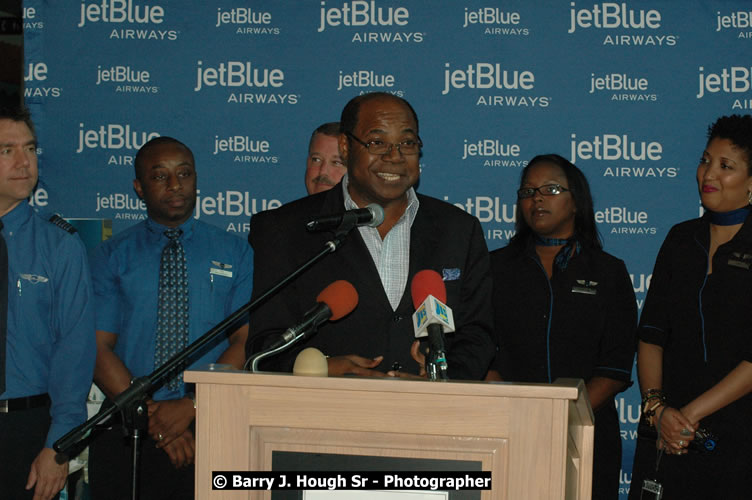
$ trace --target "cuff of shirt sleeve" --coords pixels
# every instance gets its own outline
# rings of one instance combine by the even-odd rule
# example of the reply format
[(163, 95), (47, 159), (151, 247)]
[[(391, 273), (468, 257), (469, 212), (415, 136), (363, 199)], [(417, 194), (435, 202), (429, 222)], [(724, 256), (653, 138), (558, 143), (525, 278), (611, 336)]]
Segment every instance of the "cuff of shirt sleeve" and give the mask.
[(52, 423), (50, 426), (45, 443), (45, 448), (53, 448), (53, 443), (59, 439), (73, 428), (69, 425)]
[(665, 344), (666, 336), (666, 332), (660, 328), (650, 325), (642, 325), (638, 328), (637, 335), (638, 339), (646, 343), (651, 344), (662, 346)]
[(631, 385), (631, 370), (629, 371), (623, 369), (603, 366), (599, 366), (594, 369), (592, 376), (595, 377), (603, 377), (624, 382)]

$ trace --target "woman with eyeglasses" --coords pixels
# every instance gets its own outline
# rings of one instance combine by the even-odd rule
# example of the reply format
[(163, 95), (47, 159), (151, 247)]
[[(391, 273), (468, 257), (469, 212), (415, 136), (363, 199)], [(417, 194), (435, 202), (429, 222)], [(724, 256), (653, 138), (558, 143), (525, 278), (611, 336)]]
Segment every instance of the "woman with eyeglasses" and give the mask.
[(630, 498), (639, 499), (645, 479), (662, 485), (664, 499), (752, 499), (752, 307), (752, 115), (720, 117), (708, 130), (708, 138), (696, 172), (698, 190), (705, 212), (702, 217), (680, 223), (671, 229), (659, 251), (638, 329), (638, 375), (643, 398), (643, 411), (658, 438), (650, 440), (638, 439)]
[(516, 233), (507, 246), (491, 253), (491, 264), (494, 281), (495, 328), (499, 351), (487, 379), (515, 382), (552, 382), (561, 377), (584, 379), (595, 415), (595, 440), (593, 486), (593, 499), (614, 499), (618, 498), (621, 457), (621, 436), (613, 396), (628, 386), (634, 357), (637, 310), (633, 288), (624, 263), (603, 251), (594, 216), (593, 204), (587, 180), (576, 166), (559, 155), (549, 154), (534, 157), (522, 172), (516, 211)]

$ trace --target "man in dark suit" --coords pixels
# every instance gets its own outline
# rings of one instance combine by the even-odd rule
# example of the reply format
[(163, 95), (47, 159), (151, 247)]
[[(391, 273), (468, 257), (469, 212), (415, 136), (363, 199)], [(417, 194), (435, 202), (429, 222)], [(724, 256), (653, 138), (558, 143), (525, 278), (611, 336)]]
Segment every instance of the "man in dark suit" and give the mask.
[(270, 334), (278, 333), (298, 322), (315, 303), (317, 294), (334, 280), (343, 279), (353, 283), (359, 295), (359, 304), (353, 312), (341, 320), (322, 325), (316, 335), (293, 350), (262, 364), (260, 369), (290, 371), (295, 355), (304, 347), (316, 347), (327, 355), (330, 375), (351, 374), (373, 376), (400, 373), (418, 373), (418, 366), (411, 355), (414, 336), (411, 316), (414, 311), (409, 286), (414, 273), (424, 269), (433, 269), (443, 276), (447, 291), (447, 305), (453, 310), (457, 332), (447, 335), (449, 377), (456, 379), (482, 379), (494, 354), (491, 332), (491, 286), (488, 254), (479, 221), (456, 207), (442, 201), (415, 193), (413, 187), (419, 180), (420, 141), (417, 115), (407, 101), (386, 93), (372, 93), (356, 97), (347, 104), (342, 113), (339, 147), (347, 166), (347, 175), (333, 189), (286, 204), (278, 209), (253, 215), (248, 238), (255, 251), (253, 295), (258, 295), (322, 249), (332, 234), (307, 232), (305, 223), (311, 216), (337, 213), (376, 203), (384, 208), (385, 220), (378, 228), (360, 227), (352, 232), (339, 250), (327, 256), (251, 314), (247, 354), (252, 354), (269, 339)]

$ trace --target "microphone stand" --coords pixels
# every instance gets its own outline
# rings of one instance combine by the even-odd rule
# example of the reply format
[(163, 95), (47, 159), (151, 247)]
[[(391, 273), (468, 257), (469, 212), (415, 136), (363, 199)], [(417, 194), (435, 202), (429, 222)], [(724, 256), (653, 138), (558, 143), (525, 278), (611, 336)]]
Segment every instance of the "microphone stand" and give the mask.
[(287, 341), (280, 345), (274, 345), (254, 355), (246, 361), (246, 366), (250, 364), (250, 371), (254, 373), (258, 372), (258, 364), (261, 360), (283, 351), (305, 337), (305, 332), (294, 336)]
[(242, 306), (203, 335), (171, 358), (150, 374), (132, 380), (130, 387), (111, 400), (112, 405), (107, 406), (103, 404), (101, 409), (97, 414), (67, 433), (52, 445), (57, 454), (55, 460), (61, 464), (80, 453), (88, 444), (88, 438), (92, 430), (107, 420), (116, 412), (124, 412), (123, 423), (131, 437), (133, 449), (132, 458), (132, 500), (138, 500), (139, 496), (138, 484), (139, 480), (140, 443), (143, 433), (148, 427), (148, 414), (146, 406), (147, 394), (156, 390), (166, 383), (179, 368), (193, 355), (207, 344), (236, 324), (248, 313), (262, 302), (280, 290), (327, 255), (336, 251), (344, 242), (347, 236), (356, 225), (355, 221), (349, 218), (341, 223), (335, 232), (334, 238), (326, 242), (322, 250), (256, 298)]
[(446, 353), (442, 350), (434, 350), (432, 348), (426, 361), (426, 371), (428, 379), (434, 381), (444, 381), (449, 380), (447, 370), (448, 368), (446, 360)]
[(446, 350), (444, 345), (443, 332), (441, 325), (428, 325), (428, 337), (429, 351), (426, 360), (426, 372), (428, 380), (437, 381), (444, 381), (449, 380), (448, 373), (448, 366), (446, 358)]

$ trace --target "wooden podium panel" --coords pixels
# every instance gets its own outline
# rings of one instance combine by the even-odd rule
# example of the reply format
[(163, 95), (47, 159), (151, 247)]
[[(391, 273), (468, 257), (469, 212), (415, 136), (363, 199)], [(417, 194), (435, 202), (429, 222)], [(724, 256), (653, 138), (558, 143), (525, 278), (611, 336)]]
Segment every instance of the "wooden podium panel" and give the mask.
[(196, 383), (197, 403), (196, 493), (198, 499), (271, 499), (270, 491), (212, 491), (211, 471), (228, 470), (237, 471), (270, 470), (274, 451), (417, 459), (460, 460), (479, 463), (482, 470), (491, 471), (493, 489), (480, 492), (482, 500), (589, 499), (592, 477), (593, 417), (582, 380), (561, 379), (552, 384), (522, 384), (467, 382), (440, 382), (346, 377), (326, 378), (232, 371), (197, 370), (184, 372), (185, 381)]

